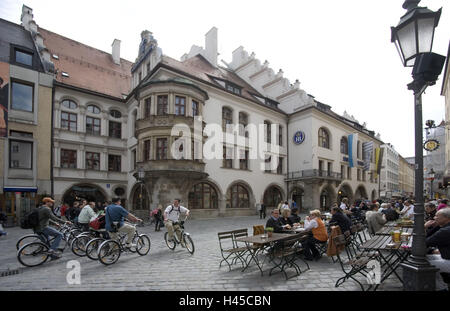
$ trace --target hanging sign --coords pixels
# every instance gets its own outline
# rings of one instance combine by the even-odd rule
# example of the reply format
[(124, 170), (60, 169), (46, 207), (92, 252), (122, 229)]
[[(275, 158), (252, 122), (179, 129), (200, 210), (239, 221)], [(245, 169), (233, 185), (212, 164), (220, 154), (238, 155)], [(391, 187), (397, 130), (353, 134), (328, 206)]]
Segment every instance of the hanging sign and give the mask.
[(302, 143), (304, 141), (305, 137), (305, 133), (301, 131), (298, 131), (294, 134), (293, 139), (294, 143), (298, 145)]
[(424, 142), (423, 148), (428, 151), (433, 151), (437, 149), (438, 149), (439, 145), (440, 145), (438, 141), (434, 139), (430, 139)]

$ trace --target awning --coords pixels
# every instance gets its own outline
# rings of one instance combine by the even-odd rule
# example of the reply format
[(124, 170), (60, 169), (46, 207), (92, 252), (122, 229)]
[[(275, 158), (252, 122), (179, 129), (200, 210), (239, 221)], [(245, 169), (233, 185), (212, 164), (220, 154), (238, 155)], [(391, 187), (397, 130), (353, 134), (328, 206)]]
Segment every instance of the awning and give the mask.
[(4, 187), (3, 190), (5, 192), (37, 192), (37, 187)]

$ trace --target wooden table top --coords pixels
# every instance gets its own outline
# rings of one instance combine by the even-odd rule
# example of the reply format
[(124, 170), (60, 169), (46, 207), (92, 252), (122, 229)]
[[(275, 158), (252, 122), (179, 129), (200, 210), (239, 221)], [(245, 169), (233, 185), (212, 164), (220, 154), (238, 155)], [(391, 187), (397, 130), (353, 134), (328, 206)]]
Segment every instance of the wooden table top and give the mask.
[[(387, 235), (375, 235), (373, 238), (367, 241), (360, 246), (362, 248), (366, 250), (399, 250), (402, 246), (402, 242), (393, 243), (392, 240), (391, 236)], [(388, 247), (388, 244), (393, 244), (392, 246), (390, 245)], [(408, 245), (411, 243), (411, 238), (410, 241)]]
[(266, 235), (265, 234), (261, 234), (253, 236), (244, 237), (236, 239), (236, 241), (243, 242), (253, 243), (262, 244), (267, 244), (289, 238), (295, 236), (291, 233), (273, 233), (271, 237), (264, 238), (262, 237)]
[[(376, 231), (376, 235), (390, 235), (390, 232), (394, 231), (394, 227), (385, 226), (382, 228), (377, 232)], [(413, 231), (413, 228), (412, 228), (404, 227), (406, 228), (402, 228), (402, 232), (405, 232), (412, 235)]]

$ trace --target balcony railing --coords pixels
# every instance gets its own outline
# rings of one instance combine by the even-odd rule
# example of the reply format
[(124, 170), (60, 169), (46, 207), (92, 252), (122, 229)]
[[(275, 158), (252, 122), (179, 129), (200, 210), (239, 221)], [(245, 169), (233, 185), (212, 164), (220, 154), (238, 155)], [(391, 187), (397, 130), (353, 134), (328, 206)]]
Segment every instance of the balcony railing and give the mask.
[(306, 170), (294, 172), (291, 172), (287, 174), (287, 178), (288, 180), (295, 179), (307, 179), (316, 178), (327, 179), (338, 180), (342, 180), (342, 175), (341, 173), (333, 172), (325, 170), (311, 169), (313, 170)]

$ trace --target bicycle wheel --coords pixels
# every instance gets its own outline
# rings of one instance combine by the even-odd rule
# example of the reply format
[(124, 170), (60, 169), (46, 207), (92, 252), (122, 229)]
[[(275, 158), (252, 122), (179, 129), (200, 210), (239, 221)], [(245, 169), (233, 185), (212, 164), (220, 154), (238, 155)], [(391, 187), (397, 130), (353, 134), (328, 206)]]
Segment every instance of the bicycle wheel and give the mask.
[(191, 239), (190, 235), (184, 233), (183, 238), (186, 248), (190, 254), (193, 254), (195, 250), (194, 244), (192, 239)]
[(23, 246), (30, 243), (35, 242), (43, 242), (37, 234), (28, 234), (30, 235), (26, 235), (20, 238), (16, 244), (16, 250), (18, 250)]
[(113, 240), (106, 240), (99, 246), (98, 253), (98, 258), (101, 263), (105, 265), (110, 265), (116, 263), (119, 258), (121, 253), (121, 249), (120, 244)]
[(72, 241), (71, 246), (72, 252), (76, 255), (81, 257), (86, 256), (86, 246), (90, 239), (90, 236), (86, 235), (79, 235)]
[(93, 260), (98, 260), (98, 252), (99, 246), (106, 240), (102, 238), (94, 238), (87, 243), (86, 248), (86, 253), (87, 257)]
[(18, 251), (17, 256), (19, 262), (23, 265), (28, 267), (32, 267), (40, 265), (47, 261), (49, 257), (49, 247), (41, 242), (34, 242), (23, 245)]
[(138, 254), (142, 256), (147, 254), (149, 251), (151, 247), (151, 244), (150, 239), (147, 235), (143, 234), (140, 234), (138, 238), (136, 244), (136, 250), (138, 253)]
[(164, 236), (165, 242), (166, 244), (169, 249), (174, 250), (176, 246), (176, 242), (174, 240), (170, 241), (168, 239), (168, 232), (166, 232)]

